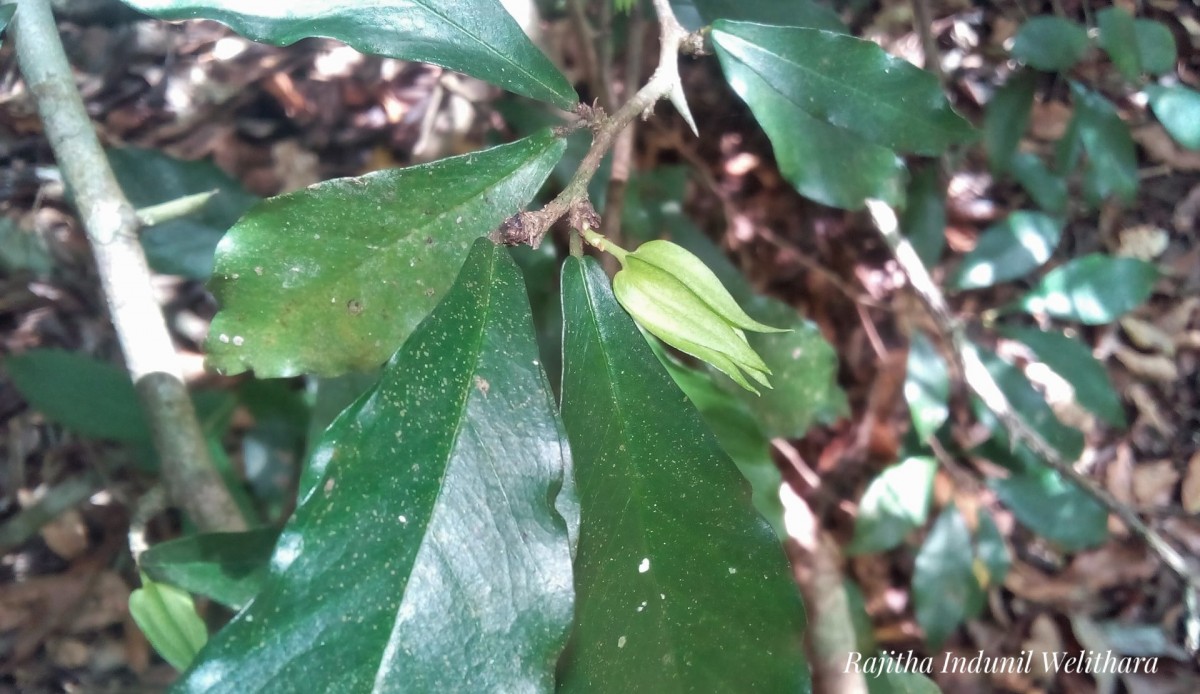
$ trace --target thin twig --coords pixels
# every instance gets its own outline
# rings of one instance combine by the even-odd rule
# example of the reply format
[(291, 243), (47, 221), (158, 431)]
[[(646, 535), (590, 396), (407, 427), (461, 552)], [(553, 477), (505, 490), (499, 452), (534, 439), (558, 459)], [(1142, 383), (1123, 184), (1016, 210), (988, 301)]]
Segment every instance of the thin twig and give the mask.
[(1200, 576), (1179, 551), (1139, 517), (1135, 511), (1119, 501), (1082, 474), (1037, 432), (1018, 415), (982, 361), (974, 345), (966, 338), (961, 326), (950, 311), (947, 302), (907, 238), (901, 235), (895, 211), (881, 200), (867, 200), (867, 207), (875, 225), (893, 253), (912, 287), (929, 310), (939, 330), (952, 346), (952, 354), (961, 367), (967, 385), (999, 419), (1009, 433), (1014, 443), (1023, 443), (1054, 469), (1117, 516), (1156, 553), (1167, 567), (1185, 582), (1190, 590), (1200, 590)]
[[(572, 226), (577, 229), (587, 226), (594, 228), (599, 226), (597, 216), (588, 201), (587, 187), (607, 152), (611, 149), (620, 133), (639, 116), (648, 116), (659, 99), (678, 97), (680, 87), (678, 60), (680, 52), (694, 53), (702, 48), (702, 37), (688, 32), (678, 23), (668, 0), (653, 0), (660, 25), (660, 59), (657, 68), (647, 83), (640, 89), (613, 115), (595, 114), (591, 126), (594, 132), (592, 144), (574, 175), (557, 197), (540, 210), (518, 213), (516, 223), (506, 223), (497, 234), (496, 240), (513, 245), (526, 243), (537, 248), (551, 225), (570, 213)], [(586, 113), (592, 109), (583, 107), (579, 112)]]
[(36, 103), (49, 141), (89, 239), (116, 332), (122, 346), (127, 368), (141, 399), (161, 458), (164, 481), (174, 501), (187, 511), (197, 525), (206, 530), (235, 530), (245, 528), (245, 521), (210, 460), (209, 451), (183, 380), (178, 360), (159, 305), (155, 301), (144, 251), (137, 239), (139, 224), (136, 213), (117, 184), (72, 78), (48, 0), (20, 0), (10, 33), (15, 40), (19, 67)]

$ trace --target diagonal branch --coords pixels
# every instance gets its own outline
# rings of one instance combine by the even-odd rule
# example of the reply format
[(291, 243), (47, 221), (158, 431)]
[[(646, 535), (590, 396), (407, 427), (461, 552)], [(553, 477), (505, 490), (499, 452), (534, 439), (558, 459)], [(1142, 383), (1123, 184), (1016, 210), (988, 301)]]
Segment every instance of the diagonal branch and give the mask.
[(1118, 517), (1156, 553), (1167, 567), (1186, 584), (1188, 592), (1200, 591), (1200, 575), (1184, 556), (1139, 517), (1135, 511), (1119, 501), (1080, 472), (1017, 414), (951, 312), (942, 293), (933, 280), (908, 239), (900, 234), (896, 214), (890, 206), (880, 200), (867, 200), (867, 207), (874, 223), (888, 245), (912, 286), (929, 310), (939, 330), (951, 345), (953, 355), (961, 368), (967, 385), (997, 417), (1008, 431), (1014, 443), (1023, 443), (1054, 469)]
[(123, 351), (127, 368), (141, 399), (161, 459), (165, 484), (173, 500), (204, 530), (239, 530), (247, 524), (213, 465), (160, 308), (153, 296), (145, 254), (137, 238), (139, 219), (118, 185), (72, 78), (48, 0), (20, 0), (10, 33), (15, 39), (19, 68), (36, 103), (48, 138), (89, 239), (114, 326)]

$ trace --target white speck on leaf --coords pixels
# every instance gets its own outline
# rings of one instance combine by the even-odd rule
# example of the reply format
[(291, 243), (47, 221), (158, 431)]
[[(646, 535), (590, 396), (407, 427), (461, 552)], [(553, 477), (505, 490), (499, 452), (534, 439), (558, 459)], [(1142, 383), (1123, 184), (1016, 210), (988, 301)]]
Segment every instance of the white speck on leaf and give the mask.
[(649, 570), (650, 566), (650, 562), (649, 558), (644, 558), (641, 562), (638, 567), (638, 573), (645, 573)]

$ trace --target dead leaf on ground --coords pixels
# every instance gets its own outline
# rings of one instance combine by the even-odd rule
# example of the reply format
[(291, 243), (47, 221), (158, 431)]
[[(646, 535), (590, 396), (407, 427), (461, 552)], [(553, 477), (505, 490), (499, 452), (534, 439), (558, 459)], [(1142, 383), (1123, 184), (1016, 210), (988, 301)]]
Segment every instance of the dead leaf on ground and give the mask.
[(1138, 504), (1144, 507), (1157, 508), (1164, 508), (1170, 505), (1173, 495), (1175, 486), (1178, 482), (1180, 477), (1173, 461), (1168, 460), (1139, 463), (1133, 470), (1133, 494)]
[(1185, 513), (1192, 514), (1200, 513), (1200, 451), (1196, 451), (1189, 460), (1186, 473), (1184, 477), (1181, 492), (1182, 507)]

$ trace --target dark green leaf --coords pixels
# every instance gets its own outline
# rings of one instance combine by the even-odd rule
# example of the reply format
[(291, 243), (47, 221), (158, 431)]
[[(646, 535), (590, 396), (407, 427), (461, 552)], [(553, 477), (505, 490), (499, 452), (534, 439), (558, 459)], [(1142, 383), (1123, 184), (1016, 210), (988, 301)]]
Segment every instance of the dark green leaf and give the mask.
[(1153, 85), (1147, 88), (1151, 107), (1155, 115), (1172, 137), (1183, 147), (1193, 150), (1200, 150), (1200, 92), (1181, 85), (1176, 85), (1168, 87)]
[(1058, 332), (1046, 332), (1034, 328), (1002, 327), (999, 332), (1027, 345), (1037, 357), (1071, 385), (1075, 392), (1075, 398), (1082, 406), (1113, 426), (1122, 427), (1126, 424), (1124, 409), (1103, 365), (1093, 357), (1091, 349), (1077, 340)]
[(846, 551), (853, 554), (865, 554), (887, 551), (899, 545), (909, 533), (924, 524), (928, 514), (937, 466), (936, 459), (917, 455), (885, 469), (870, 483), (860, 502), (855, 522), (854, 537)]
[(901, 229), (912, 244), (918, 256), (927, 267), (935, 267), (939, 261), (945, 245), (946, 212), (945, 201), (945, 187), (940, 178), (939, 165), (928, 161), (915, 172), (908, 186), (906, 204), (901, 216)]
[(1084, 180), (1085, 191), (1093, 203), (1097, 204), (1110, 196), (1115, 196), (1126, 202), (1131, 202), (1138, 188), (1137, 163), (1135, 146), (1127, 126), (1107, 99), (1077, 83), (1072, 83), (1071, 88), (1076, 101), (1076, 107), (1073, 124), (1077, 129), (1078, 141), (1088, 157)]
[(234, 31), (253, 40), (285, 46), (307, 37), (335, 38), (364, 53), (429, 63), (462, 72), (524, 95), (571, 110), (578, 98), (568, 81), (532, 43), (498, 0), (380, 0), (366, 4), (353, 0), (327, 0), (299, 4), (285, 0), (263, 0), (251, 4), (236, 0), (123, 0), (133, 8), (164, 20), (212, 19), (230, 26)]
[(1094, 325), (1106, 324), (1142, 304), (1151, 294), (1159, 273), (1153, 264), (1133, 258), (1116, 258), (1096, 253), (1074, 259), (1048, 273), (1018, 304), (1027, 312)]
[(241, 609), (258, 593), (267, 575), (268, 563), (279, 532), (268, 528), (236, 533), (214, 533), (191, 536), (155, 545), (140, 555), (139, 564), (142, 571), (153, 580), (205, 596), (234, 609)]
[(1013, 513), (1017, 519), (1031, 530), (1059, 544), (1067, 551), (1075, 551), (1103, 544), (1107, 539), (1107, 511), (1091, 497), (1050, 468), (1040, 466), (1011, 476), (991, 480), (990, 484), (1000, 499)]
[(781, 173), (801, 194), (823, 204), (850, 209), (862, 208), (866, 199), (877, 198), (896, 205), (903, 199), (904, 163), (889, 149), (869, 142), (849, 131), (812, 118), (791, 98), (749, 66), (732, 57), (718, 45), (717, 52), (727, 79), (733, 88), (748, 105), (770, 139)]
[(950, 387), (949, 375), (945, 361), (941, 354), (924, 333), (915, 331), (911, 338), (907, 362), (907, 373), (904, 388), (904, 394), (909, 407), (914, 427), (920, 441), (928, 441), (948, 418), (949, 412), (948, 404)]
[(1060, 240), (1062, 222), (1041, 213), (1025, 211), (1016, 211), (1007, 216), (1004, 220), (990, 227), (983, 233), (974, 249), (967, 255), (950, 281), (951, 285), (958, 289), (970, 289), (986, 287), (1024, 276), (1049, 260)]
[(117, 366), (79, 354), (53, 349), (39, 349), (6, 358), (5, 367), (16, 388), (31, 405), (52, 420), (69, 429), (85, 436), (134, 443), (150, 442), (151, 434), (142, 412), (139, 399), (127, 373)]
[(561, 691), (769, 691), (806, 691), (807, 670), (802, 654), (803, 611), (782, 549), (765, 521), (751, 508), (748, 486), (685, 397), (665, 373), (634, 324), (615, 301), (606, 276), (594, 259), (568, 258), (563, 270), (564, 362), (562, 411), (574, 454), (582, 513), (575, 579), (577, 597), (576, 626), (561, 672)]
[(563, 151), (564, 143), (547, 131), (518, 142), (425, 165), (329, 181), (263, 202), (245, 215), (221, 242), (211, 288), (224, 309), (214, 318), (207, 343), (210, 365), (230, 374), (252, 369), (261, 377), (277, 377), (309, 372), (325, 376), (377, 367), (390, 355), (434, 306), (448, 288), (474, 240), (491, 232), (532, 198)]
[(712, 37), (729, 81), (739, 93), (747, 90), (744, 71), (730, 69), (736, 64), (760, 78), (783, 98), (816, 119), (848, 130), (882, 147), (936, 156), (949, 146), (969, 140), (975, 135), (970, 125), (951, 109), (934, 76), (884, 52), (876, 43), (816, 29), (774, 26), (719, 20), (714, 24)]
[[(33, 229), (22, 228), (11, 216), (0, 217), (0, 272), (10, 276), (18, 272), (26, 271), (37, 277), (48, 277), (54, 269), (54, 261), (42, 235)], [(0, 7), (14, 7), (14, 5), (5, 5)]]
[(777, 0), (695, 0), (694, 4), (705, 22), (710, 24), (720, 19), (750, 22), (769, 25), (800, 27), (847, 33), (846, 27), (835, 12), (824, 5), (808, 0), (790, 0), (784, 3)]
[(571, 617), (571, 571), (567, 526), (555, 509), (568, 450), (538, 358), (523, 281), (506, 250), (479, 239), (445, 299), (387, 364), (377, 387), (331, 424), (310, 463), (314, 483), (284, 530), (272, 558), (269, 578), (256, 599), (210, 642), (178, 688), (184, 692), (331, 691), (551, 691), (555, 662), (565, 641)]
[(178, 670), (185, 670), (205, 644), (208, 634), (204, 623), (196, 612), (191, 596), (185, 592), (168, 585), (156, 583), (143, 576), (142, 587), (132, 592), (129, 597), (129, 613), (150, 643), (165, 660)]
[(1053, 16), (1038, 16), (1030, 19), (1023, 24), (1015, 37), (1012, 56), (1039, 70), (1048, 71), (1066, 71), (1075, 65), (1087, 51), (1088, 41), (1086, 30), (1076, 22)]
[(685, 366), (666, 353), (656, 340), (649, 340), (651, 347), (674, 381), (700, 413), (708, 427), (751, 486), (753, 505), (770, 524), (781, 541), (787, 541), (788, 535), (784, 522), (784, 509), (780, 496), (780, 488), (783, 482), (782, 474), (770, 456), (770, 443), (746, 405), (714, 383), (712, 374)]
[(259, 199), (243, 190), (242, 186), (210, 162), (178, 160), (155, 150), (124, 148), (107, 151), (108, 159), (119, 184), (135, 207), (142, 208), (174, 200), (185, 196), (214, 190), (219, 191), (201, 210), (190, 216), (156, 225), (145, 230), (141, 238), (151, 267), (159, 272), (184, 276), (195, 279), (208, 279), (212, 271), (214, 250), (223, 235)]
[[(989, 350), (978, 349), (980, 358), (1018, 416), (1052, 446), (1059, 451), (1065, 460), (1076, 461), (1082, 452), (1084, 443), (1082, 433), (1061, 423), (1042, 395), (1034, 387), (1020, 369), (1006, 362)], [(993, 434), (1005, 441), (1006, 436), (1003, 430), (994, 430)]]
[(1097, 12), (1097, 22), (1099, 29), (1099, 42), (1118, 70), (1127, 80), (1136, 81), (1142, 71), (1137, 34), (1132, 14), (1120, 7), (1108, 7)]
[[(891, 664), (881, 666), (882, 674), (867, 677), (868, 694), (942, 694), (942, 690), (929, 678), (917, 671), (906, 669), (906, 663), (892, 662)], [(884, 651), (879, 657), (892, 661), (897, 660)]]
[(981, 590), (973, 568), (973, 551), (970, 534), (964, 519), (953, 505), (943, 511), (933, 525), (916, 559), (912, 583), (912, 590), (917, 621), (924, 631), (926, 643), (932, 648), (939, 648), (970, 614), (972, 605), (977, 603)]
[(1019, 152), (1012, 158), (1010, 166), (1012, 174), (1037, 205), (1050, 214), (1060, 215), (1067, 209), (1067, 183), (1065, 179), (1052, 172), (1035, 153)]
[(976, 532), (976, 556), (987, 572), (986, 588), (997, 587), (1001, 586), (1011, 566), (1011, 557), (1006, 544), (990, 513), (981, 509), (978, 513), (978, 526)]
[(1037, 75), (1027, 69), (1013, 75), (998, 89), (987, 105), (985, 114), (983, 134), (990, 167), (993, 173), (1001, 173), (1009, 169), (1029, 122), (1037, 81)]
[(0, 5), (0, 31), (3, 31), (7, 26), (16, 11), (16, 3), (11, 4)]
[(1141, 69), (1151, 75), (1160, 75), (1172, 72), (1175, 68), (1178, 55), (1175, 39), (1169, 28), (1161, 22), (1144, 19), (1134, 19), (1134, 26), (1137, 48)]

